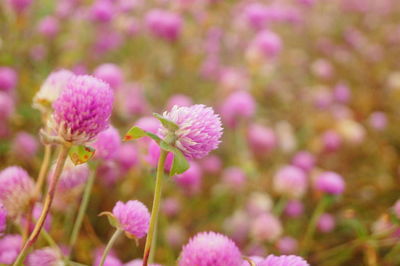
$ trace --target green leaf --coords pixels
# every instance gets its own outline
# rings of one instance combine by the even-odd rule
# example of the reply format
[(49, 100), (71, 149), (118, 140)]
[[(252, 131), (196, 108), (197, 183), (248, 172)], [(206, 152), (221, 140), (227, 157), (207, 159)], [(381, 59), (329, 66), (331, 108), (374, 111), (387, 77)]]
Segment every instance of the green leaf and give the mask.
[(69, 152), (69, 155), (72, 161), (75, 165), (77, 165), (85, 163), (91, 159), (94, 155), (95, 153), (95, 149), (91, 147), (87, 146), (79, 145), (80, 146), (75, 145), (77, 146), (72, 146)]
[(171, 176), (184, 173), (189, 167), (190, 166), (189, 163), (183, 154), (179, 149), (175, 148), (173, 154), (174, 152), (174, 157), (170, 173)]
[(111, 226), (116, 227), (114, 228), (119, 228), (120, 226), (119, 222), (118, 221), (115, 217), (111, 212), (102, 212), (97, 216), (107, 216), (109, 222)]
[(175, 131), (179, 129), (179, 126), (173, 122), (167, 119), (161, 115), (157, 113), (153, 113), (153, 116), (157, 118), (162, 124), (164, 127), (170, 131)]
[(125, 135), (123, 138), (123, 141), (126, 141), (138, 139), (146, 136), (150, 137), (158, 143), (160, 143), (161, 139), (156, 135), (150, 132), (145, 131), (142, 129), (136, 126), (133, 126)]

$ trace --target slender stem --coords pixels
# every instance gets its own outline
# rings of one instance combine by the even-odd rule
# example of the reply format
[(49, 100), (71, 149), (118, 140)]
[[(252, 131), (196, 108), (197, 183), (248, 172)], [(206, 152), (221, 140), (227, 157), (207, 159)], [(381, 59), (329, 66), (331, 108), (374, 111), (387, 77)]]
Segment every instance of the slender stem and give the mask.
[(287, 203), (287, 199), (285, 197), (281, 197), (275, 205), (273, 210), (275, 215), (280, 216), (285, 208)]
[(63, 170), (65, 162), (67, 158), (70, 147), (71, 146), (63, 145), (58, 156), (56, 167), (50, 182), (43, 207), (42, 212), (33, 230), (21, 251), (14, 265), (15, 266), (19, 266), (23, 264), (29, 248), (35, 243), (40, 233), (51, 207), (52, 203), (55, 193), (57, 184), (60, 176)]
[[(96, 165), (93, 170), (92, 168), (92, 173), (90, 174), (85, 186), (81, 203), (79, 209), (78, 214), (73, 227), (70, 240), (69, 245), (71, 249), (71, 253), (74, 246), (78, 237), (82, 224), (90, 199), (91, 193), (94, 183), (97, 170), (96, 169)], [(68, 257), (70, 257), (70, 253)]]
[[(155, 190), (152, 209), (150, 224), (149, 229), (147, 236), (146, 241), (143, 258), (143, 266), (147, 266), (150, 253), (152, 247), (152, 243), (157, 222), (160, 203), (162, 191), (162, 187), (164, 175), (164, 166), (165, 162), (168, 152), (162, 150), (159, 159), (157, 168), (156, 181)], [(154, 242), (153, 248), (155, 248), (155, 244)]]
[(369, 242), (367, 242), (364, 248), (365, 259), (366, 265), (371, 266), (376, 266), (378, 265), (377, 260), (377, 255), (375, 245), (373, 242), (367, 243)]
[(112, 236), (109, 241), (105, 249), (104, 250), (103, 254), (101, 259), (100, 266), (103, 266), (105, 262), (106, 258), (112, 247), (117, 239), (121, 234), (124, 231), (121, 229), (117, 229)]
[(29, 234), (30, 228), (31, 228), (32, 218), (32, 212), (35, 205), (41, 193), (42, 187), (44, 183), (48, 170), (50, 164), (51, 154), (51, 145), (47, 144), (46, 143), (44, 150), (44, 156), (40, 169), (38, 178), (35, 185), (35, 191), (33, 196), (28, 207), (28, 210), (26, 220), (26, 224), (25, 229), (23, 233), (23, 242), (25, 242)]
[(305, 234), (303, 240), (302, 255), (306, 255), (309, 249), (316, 227), (318, 220), (324, 211), (328, 204), (329, 200), (329, 196), (325, 195), (324, 195), (322, 199), (319, 202), (313, 214), (309, 223)]

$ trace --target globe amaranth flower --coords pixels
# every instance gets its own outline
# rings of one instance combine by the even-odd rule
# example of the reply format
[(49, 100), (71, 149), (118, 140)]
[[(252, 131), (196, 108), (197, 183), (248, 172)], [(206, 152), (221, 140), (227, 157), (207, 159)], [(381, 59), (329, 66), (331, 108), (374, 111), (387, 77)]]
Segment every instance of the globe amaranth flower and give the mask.
[(94, 157), (97, 159), (110, 160), (115, 158), (119, 149), (121, 145), (121, 138), (119, 133), (117, 129), (112, 126), (110, 126), (110, 127), (103, 131), (98, 134), (95, 140), (91, 145), (96, 151)]
[(7, 235), (0, 239), (0, 264), (4, 264), (9, 265), (13, 264), (13, 263), (17, 257), (22, 247), (23, 242), (22, 241), (22, 237), (19, 235), (13, 234), (15, 235)]
[(217, 265), (222, 266), (240, 266), (242, 263), (241, 253), (239, 249), (231, 239), (221, 234), (213, 232), (202, 232), (190, 239), (188, 244), (183, 247), (178, 264), (180, 266), (191, 266), (195, 265), (200, 266), (213, 266)]
[(257, 218), (252, 221), (251, 228), (251, 234), (253, 238), (254, 239), (258, 241), (266, 241), (273, 242), (279, 238), (282, 235), (283, 231), (282, 226), (280, 221), (277, 217), (270, 213), (266, 213), (259, 215)]
[(247, 177), (244, 171), (239, 167), (228, 167), (223, 171), (222, 176), (222, 180), (225, 186), (226, 185), (231, 191), (236, 192), (241, 191), (245, 186), (246, 185)]
[[(119, 258), (118, 258), (113, 250), (111, 250), (109, 254), (107, 256), (104, 263), (104, 266), (122, 266), (124, 265)], [(102, 255), (104, 251), (103, 249), (97, 249), (94, 253), (94, 260), (92, 265), (97, 266), (99, 266), (101, 261)]]
[(323, 233), (328, 233), (335, 229), (336, 223), (334, 218), (331, 214), (325, 213), (323, 213), (319, 218), (317, 225), (318, 230)]
[(57, 134), (66, 141), (76, 144), (84, 144), (92, 140), (102, 131), (108, 127), (112, 109), (114, 97), (113, 92), (107, 84), (91, 76), (84, 75), (71, 78), (67, 83), (67, 85), (53, 105), (54, 110), (53, 117), (53, 121), (51, 126)]
[(8, 120), (14, 112), (15, 108), (15, 104), (13, 98), (8, 94), (4, 92), (0, 91), (0, 122)]
[(182, 29), (182, 19), (179, 14), (164, 10), (158, 9), (154, 9), (149, 11), (146, 15), (145, 22), (147, 27), (151, 33), (155, 36), (170, 42), (176, 41), (179, 37), (181, 33)]
[(17, 156), (17, 158), (24, 160), (27, 160), (32, 159), (35, 155), (38, 149), (38, 142), (34, 136), (26, 132), (19, 132), (13, 141), (12, 146), (12, 150), (13, 154)]
[[(142, 266), (143, 264), (143, 263), (142, 259), (135, 259), (131, 261), (124, 264), (124, 266)], [(161, 266), (161, 264), (157, 264), (151, 263), (147, 265), (151, 266)]]
[(117, 202), (112, 211), (114, 216), (123, 230), (130, 235), (131, 235), (137, 239), (144, 237), (146, 235), (149, 228), (150, 214), (147, 208), (144, 204), (139, 201), (135, 200), (131, 200), (125, 203), (121, 202)]
[(25, 208), (28, 206), (29, 202), (33, 196), (34, 192), (34, 183), (25, 170), (16, 166), (12, 166), (7, 168), (0, 172), (0, 201), (6, 209), (9, 217), (15, 217), (24, 212)]
[(221, 115), (224, 122), (226, 124), (230, 127), (234, 128), (239, 125), (240, 120), (245, 120), (250, 118), (254, 115), (256, 108), (256, 104), (253, 96), (246, 91), (237, 91), (228, 96), (223, 103), (221, 107)]
[(192, 195), (198, 192), (199, 192), (201, 186), (203, 174), (201, 169), (197, 163), (192, 161), (188, 170), (181, 174), (174, 177), (174, 181), (183, 189), (186, 194)]
[(270, 255), (266, 257), (266, 259), (256, 265), (259, 266), (309, 266), (308, 262), (307, 262), (302, 258), (298, 256), (292, 255), (288, 255), (278, 256)]
[(0, 236), (2, 235), (6, 228), (7, 224), (7, 212), (4, 206), (0, 202)]
[[(174, 106), (170, 112), (164, 112), (163, 117), (177, 124), (179, 128), (174, 133), (175, 143), (173, 143), (177, 148), (181, 150), (186, 157), (190, 159), (199, 159), (204, 157), (211, 151), (217, 148), (220, 142), (220, 139), (222, 135), (222, 129), (220, 117), (216, 114), (215, 114), (213, 109), (204, 105), (195, 105), (188, 107), (180, 106), (182, 107)], [(159, 131), (160, 135), (164, 137), (170, 135), (169, 130), (163, 127)]]
[(345, 189), (345, 183), (342, 177), (338, 174), (334, 172), (324, 172), (318, 176), (315, 182), (315, 188), (325, 193), (333, 195), (338, 195), (342, 194)]
[(285, 166), (278, 171), (275, 175), (273, 179), (273, 186), (275, 191), (280, 194), (290, 198), (299, 198), (303, 196), (307, 188), (307, 178), (304, 172), (300, 168), (293, 166)]
[(0, 91), (9, 92), (14, 89), (17, 83), (17, 74), (15, 70), (9, 67), (0, 67)]
[(51, 111), (51, 107), (54, 101), (58, 98), (60, 94), (66, 87), (68, 82), (71, 78), (75, 76), (71, 71), (62, 69), (62, 70), (55, 71), (50, 74), (44, 82), (36, 94), (33, 99), (33, 107), (43, 112)]
[(114, 91), (118, 89), (122, 85), (123, 81), (123, 75), (122, 71), (120, 67), (114, 64), (110, 63), (106, 63), (99, 66), (94, 70), (94, 74), (93, 74), (95, 77), (100, 79), (109, 84), (110, 86)]
[(273, 130), (272, 129), (259, 124), (253, 124), (249, 126), (247, 137), (249, 144), (250, 147), (255, 154), (263, 155), (268, 153), (277, 146), (277, 138)]
[(292, 237), (287, 236), (280, 238), (277, 242), (277, 247), (279, 251), (283, 254), (292, 254), (296, 252), (298, 247), (298, 243), (296, 239)]
[(397, 218), (400, 219), (400, 199), (398, 200), (397, 200), (393, 207), (393, 211)]
[(52, 248), (47, 247), (45, 248), (34, 251), (27, 257), (26, 264), (28, 266), (39, 266), (37, 265), (46, 266), (53, 266), (64, 265), (60, 255), (58, 251)]

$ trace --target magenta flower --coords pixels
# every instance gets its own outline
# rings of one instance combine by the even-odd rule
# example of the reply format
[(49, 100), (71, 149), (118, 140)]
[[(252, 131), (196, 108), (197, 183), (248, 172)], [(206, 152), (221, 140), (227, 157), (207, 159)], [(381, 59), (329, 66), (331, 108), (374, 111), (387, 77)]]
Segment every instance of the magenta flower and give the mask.
[(178, 264), (180, 266), (191, 266), (195, 265), (200, 266), (240, 266), (242, 263), (241, 252), (232, 240), (222, 234), (211, 232), (204, 232), (198, 234), (188, 241), (190, 242), (183, 247)]
[[(192, 159), (199, 159), (204, 157), (211, 151), (217, 148), (220, 142), (220, 139), (222, 135), (222, 130), (220, 118), (217, 114), (215, 114), (212, 108), (204, 105), (194, 105), (189, 107), (182, 107), (174, 106), (170, 112), (164, 112), (163, 116), (167, 119), (175, 123), (179, 126), (179, 129), (174, 132), (175, 142), (175, 146), (180, 149), (187, 158)], [(163, 127), (162, 127), (159, 132), (164, 137), (170, 134), (169, 130)]]
[(190, 162), (190, 166), (188, 170), (181, 174), (174, 177), (174, 181), (183, 189), (186, 194), (192, 195), (196, 193), (200, 190), (200, 187), (202, 182), (202, 178), (203, 176), (202, 171), (198, 164), (195, 162)]
[(168, 99), (167, 105), (167, 109), (169, 110), (173, 108), (173, 106), (177, 105), (178, 106), (184, 106), (188, 107), (192, 105), (192, 99), (189, 97), (183, 94), (175, 94)]
[(264, 58), (268, 59), (276, 57), (280, 52), (282, 48), (282, 44), (281, 40), (279, 36), (273, 32), (268, 30), (265, 30), (259, 33), (258, 33), (256, 37), (252, 40), (250, 44), (247, 52), (250, 59)]
[(13, 142), (12, 148), (12, 152), (19, 158), (24, 160), (28, 160), (34, 157), (38, 149), (38, 142), (35, 137), (30, 134), (26, 132), (19, 132), (16, 136)]
[(319, 218), (317, 225), (318, 230), (323, 233), (328, 233), (335, 229), (336, 223), (334, 218), (331, 214), (325, 213), (323, 213)]
[(6, 208), (7, 212), (10, 217), (15, 217), (24, 212), (25, 208), (28, 206), (29, 202), (33, 196), (34, 192), (34, 183), (25, 170), (16, 166), (12, 166), (7, 168), (0, 172), (0, 201), (4, 206)]
[(94, 139), (97, 135), (108, 127), (114, 99), (113, 92), (107, 84), (93, 77), (84, 75), (72, 78), (68, 81), (67, 86), (61, 93), (60, 97), (53, 103), (54, 112), (53, 116), (54, 120), (52, 127), (64, 140), (76, 144), (83, 144)]
[(142, 238), (146, 235), (149, 228), (150, 214), (147, 208), (144, 204), (139, 201), (135, 200), (131, 200), (125, 203), (121, 202), (117, 202), (112, 212), (114, 216), (117, 220), (124, 231), (129, 234), (138, 239)]
[(14, 112), (15, 108), (15, 104), (14, 101), (10, 95), (4, 92), (0, 91), (0, 121), (7, 121), (11, 116)]
[(272, 214), (268, 213), (260, 214), (257, 218), (252, 221), (251, 228), (251, 234), (254, 239), (260, 241), (267, 241), (272, 242), (276, 240), (282, 235), (283, 231), (282, 225), (280, 221), (277, 217)]
[(17, 74), (15, 70), (9, 67), (0, 67), (0, 91), (9, 92), (14, 89), (17, 83)]
[(9, 265), (13, 264), (13, 263), (17, 257), (22, 247), (23, 242), (22, 241), (22, 237), (19, 235), (14, 234), (16, 235), (7, 235), (0, 239), (0, 264), (4, 264)]
[(230, 127), (234, 128), (238, 125), (240, 120), (245, 120), (251, 118), (254, 114), (256, 109), (256, 104), (254, 99), (252, 95), (245, 91), (239, 91), (231, 94), (224, 102), (221, 108), (221, 115), (223, 119), (224, 123), (225, 123)]
[(397, 218), (400, 219), (400, 198), (399, 201), (398, 199), (393, 207), (393, 211)]
[(103, 131), (98, 134), (95, 140), (91, 145), (96, 151), (95, 152), (95, 158), (105, 160), (109, 160), (114, 159), (117, 155), (117, 153), (121, 145), (121, 138), (119, 133), (115, 127), (111, 126), (110, 127)]
[[(131, 261), (124, 264), (124, 266), (142, 266), (143, 264), (143, 263), (142, 259), (135, 259)], [(151, 266), (161, 266), (161, 264), (157, 264), (151, 263), (147, 265)]]
[(293, 166), (285, 166), (280, 169), (274, 176), (273, 181), (273, 186), (275, 191), (280, 194), (290, 198), (301, 198), (306, 191), (307, 187), (307, 178), (304, 172), (300, 168)]
[(110, 86), (114, 91), (118, 89), (122, 85), (123, 81), (123, 75), (122, 71), (120, 67), (114, 64), (110, 63), (106, 63), (99, 66), (94, 70), (94, 74), (93, 75), (97, 78), (109, 84)]
[(309, 264), (302, 258), (298, 256), (292, 255), (287, 255), (279, 256), (269, 255), (266, 259), (256, 265), (259, 266), (291, 266), (309, 266)]
[(315, 158), (312, 154), (307, 151), (300, 151), (296, 153), (292, 160), (292, 164), (297, 167), (301, 169), (307, 173), (315, 166)]
[(54, 38), (58, 33), (60, 28), (60, 24), (59, 20), (56, 17), (52, 16), (47, 16), (40, 20), (40, 21), (37, 28), (38, 32), (45, 37), (46, 37), (50, 39)]
[(34, 97), (33, 102), (33, 107), (41, 111), (48, 111), (53, 103), (59, 96), (66, 87), (68, 82), (71, 78), (75, 76), (71, 71), (62, 69), (51, 73), (44, 82)]
[(146, 25), (150, 32), (157, 37), (164, 39), (168, 41), (176, 41), (179, 37), (181, 33), (182, 29), (182, 18), (177, 14), (172, 12), (159, 9), (154, 9), (149, 12), (146, 16), (145, 21), (146, 19)]
[(283, 237), (277, 241), (277, 247), (282, 254), (292, 254), (296, 252), (298, 247), (298, 243), (296, 239), (288, 236), (287, 237)]
[(5, 230), (7, 225), (7, 212), (4, 206), (0, 202), (0, 237)]
[(8, 1), (10, 5), (14, 10), (15, 12), (19, 13), (23, 12), (27, 9), (32, 5), (33, 0), (8, 0)]
[(338, 195), (342, 194), (345, 189), (345, 183), (342, 177), (338, 174), (334, 172), (324, 172), (318, 176), (315, 182), (315, 188), (325, 193), (334, 195)]
[(277, 138), (273, 130), (272, 129), (259, 124), (253, 124), (249, 126), (249, 127), (247, 136), (249, 144), (249, 145), (255, 154), (262, 155), (267, 154), (277, 146), (277, 142), (278, 142)]
[(27, 258), (26, 263), (27, 266), (35, 266), (39, 265), (44, 266), (48, 266), (63, 265), (63, 263), (60, 257), (60, 255), (55, 249), (51, 248), (44, 248), (35, 251), (30, 254)]

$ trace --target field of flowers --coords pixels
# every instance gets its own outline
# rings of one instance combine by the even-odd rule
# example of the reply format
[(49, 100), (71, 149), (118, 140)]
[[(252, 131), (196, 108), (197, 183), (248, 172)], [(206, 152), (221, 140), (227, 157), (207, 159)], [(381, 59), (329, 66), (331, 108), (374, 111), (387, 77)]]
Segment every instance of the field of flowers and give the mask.
[(0, 265), (55, 266), (65, 265), (128, 266), (337, 266), (400, 266), (400, 0), (18, 0), (0, 0)]

